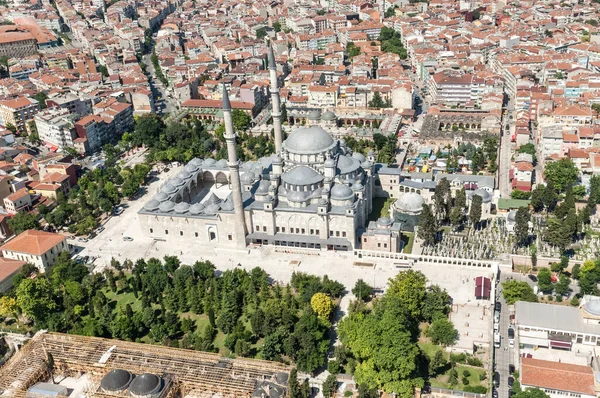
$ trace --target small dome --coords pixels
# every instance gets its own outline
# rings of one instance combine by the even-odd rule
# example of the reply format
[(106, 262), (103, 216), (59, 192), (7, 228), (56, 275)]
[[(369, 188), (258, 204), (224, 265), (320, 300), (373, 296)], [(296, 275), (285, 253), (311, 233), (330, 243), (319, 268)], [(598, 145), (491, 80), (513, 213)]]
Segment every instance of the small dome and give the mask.
[(357, 160), (361, 163), (364, 163), (366, 161), (366, 157), (359, 152), (354, 152), (352, 155), (353, 158)]
[(376, 152), (372, 149), (370, 150), (369, 151), (367, 155), (370, 157), (374, 157), (376, 156)]
[(356, 191), (360, 191), (365, 187), (359, 182), (354, 184), (353, 183), (352, 188), (351, 186), (352, 190), (356, 192)]
[(486, 191), (482, 189), (478, 189), (474, 191), (472, 195), (477, 195), (481, 197), (483, 203), (487, 203), (491, 202), (492, 198), (492, 196)]
[(144, 209), (148, 211), (155, 211), (159, 209), (160, 203), (159, 201), (153, 199), (153, 200), (148, 201), (144, 206)]
[(331, 199), (340, 201), (343, 200), (348, 200), (352, 198), (353, 199), (354, 198), (354, 194), (352, 190), (349, 186), (342, 184), (338, 184), (340, 185), (335, 185), (331, 190)]
[(517, 211), (516, 210), (512, 210), (508, 213), (507, 218), (507, 220), (511, 222), (516, 222), (516, 215)]
[(291, 153), (300, 154), (314, 154), (324, 152), (333, 148), (336, 144), (331, 136), (323, 128), (316, 126), (306, 128), (299, 128), (291, 132), (287, 139), (283, 143), (284, 148)]
[(596, 316), (600, 316), (600, 299), (592, 299), (590, 300), (584, 304), (584, 307), (585, 311), (592, 315)]
[(311, 120), (315, 121), (321, 119), (321, 111), (319, 110), (314, 110), (309, 112), (308, 119)]
[(214, 193), (211, 193), (209, 197), (203, 202), (206, 207), (207, 207), (210, 205), (217, 204), (221, 203), (221, 199), (217, 197)]
[(216, 163), (217, 168), (218, 167), (223, 167), (221, 168), (227, 167), (227, 161), (226, 159), (222, 159), (220, 160)]
[(346, 141), (342, 138), (343, 139), (339, 139), (338, 143), (339, 142), (340, 147), (345, 148), (346, 146)]
[(388, 217), (382, 217), (377, 220), (377, 225), (381, 227), (388, 227), (392, 225), (393, 223), (393, 221)]
[(162, 187), (161, 191), (167, 194), (174, 194), (177, 190), (175, 186), (169, 182), (168, 182)]
[(338, 158), (337, 166), (340, 174), (346, 174), (354, 172), (360, 168), (360, 162), (356, 159), (349, 156), (343, 155)]
[(114, 369), (105, 375), (102, 379), (100, 384), (101, 388), (104, 392), (120, 392), (125, 391), (130, 384), (134, 376), (129, 372), (125, 370), (119, 369)]
[(275, 164), (282, 164), (283, 162), (282, 158), (278, 156), (275, 156), (273, 159), (272, 163)]
[(184, 170), (188, 172), (193, 174), (199, 170), (199, 166), (194, 164), (190, 162), (190, 163), (185, 166)]
[(198, 158), (194, 158), (188, 163), (191, 164), (198, 167), (199, 168), (202, 164), (203, 166), (203, 162), (202, 160)]
[(363, 169), (367, 169), (371, 167), (372, 165), (370, 161), (366, 160), (367, 161), (362, 162), (361, 166)]
[(232, 201), (228, 200), (221, 204), (220, 209), (224, 211), (233, 211), (234, 207), (234, 205)]
[(328, 203), (327, 199), (323, 198), (322, 198), (318, 200), (318, 205), (321, 206), (326, 206)]
[(293, 185), (302, 185), (300, 186), (315, 184), (320, 182), (323, 180), (323, 176), (313, 169), (309, 167), (305, 166), (298, 166), (289, 171), (282, 174), (282, 180), (287, 183)]
[(324, 167), (335, 167), (335, 160), (333, 159), (327, 159), (324, 163)]
[(214, 215), (219, 211), (220, 207), (220, 205), (218, 204), (211, 204), (205, 208), (204, 213), (208, 215)]
[(177, 177), (173, 177), (169, 182), (176, 187), (178, 187), (184, 185), (184, 181), (181, 178)]
[(162, 384), (161, 378), (152, 374), (146, 373), (136, 377), (131, 383), (128, 390), (130, 393), (136, 396), (148, 396), (154, 394), (160, 391)]
[(200, 203), (198, 203), (191, 205), (189, 208), (189, 213), (194, 215), (198, 215), (202, 213), (204, 211), (205, 207), (204, 205)]
[(268, 193), (271, 186), (269, 182), (270, 181), (262, 180), (261, 180), (259, 184), (257, 190), (256, 188), (255, 194), (260, 195), (264, 195)]
[(271, 195), (267, 195), (264, 197), (264, 201), (267, 202), (272, 202), (274, 199), (275, 198)]
[(419, 194), (415, 193), (404, 193), (394, 204), (394, 208), (401, 213), (415, 213), (420, 214), (423, 208), (424, 200)]
[(175, 205), (172, 201), (165, 201), (167, 202), (160, 203), (159, 208), (160, 211), (166, 213), (170, 212), (174, 209)]
[(241, 177), (241, 182), (244, 184), (249, 185), (253, 183), (255, 178), (255, 176), (253, 172), (252, 171), (248, 171), (244, 173), (243, 173)]
[(184, 181), (189, 179), (192, 176), (190, 172), (186, 171), (184, 167), (184, 170), (179, 173), (177, 177)]
[(328, 110), (322, 115), (321, 120), (326, 121), (333, 121), (337, 119), (337, 117), (332, 111)]
[(179, 214), (183, 214), (187, 212), (188, 212), (190, 206), (188, 203), (184, 202), (181, 202), (176, 205), (175, 205), (174, 209), (175, 213)]
[(309, 192), (301, 191), (289, 191), (287, 195), (287, 199), (292, 202), (304, 202), (308, 200), (309, 198)]
[(164, 202), (164, 201), (168, 200), (169, 196), (165, 193), (163, 192), (159, 192), (155, 197), (156, 200), (160, 202)]
[(207, 167), (215, 166), (216, 162), (214, 159), (210, 158), (207, 159), (203, 161), (205, 162), (202, 162), (202, 166)]

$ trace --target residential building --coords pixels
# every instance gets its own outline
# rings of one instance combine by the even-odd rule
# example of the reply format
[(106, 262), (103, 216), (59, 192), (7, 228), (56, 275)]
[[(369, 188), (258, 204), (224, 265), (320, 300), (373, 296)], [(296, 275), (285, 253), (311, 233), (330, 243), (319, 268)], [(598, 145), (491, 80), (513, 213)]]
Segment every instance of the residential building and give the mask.
[(22, 188), (5, 198), (4, 199), (4, 206), (7, 212), (13, 215), (21, 211), (27, 211), (31, 209), (32, 203), (32, 199), (27, 188)]
[(8, 258), (0, 258), (0, 293), (4, 294), (10, 290), (13, 286), (13, 279), (21, 270), (26, 263), (26, 261), (8, 259)]
[(0, 56), (5, 56), (9, 58), (20, 58), (35, 54), (36, 54), (38, 49), (36, 44), (36, 40), (33, 34), (26, 30), (24, 30), (13, 25), (8, 25), (0, 27)]
[(16, 99), (0, 102), (0, 112), (1, 124), (4, 126), (12, 125), (16, 127), (18, 131), (26, 131), (26, 121), (33, 119), (34, 116), (40, 109), (38, 101), (32, 98), (26, 97), (21, 97)]
[(47, 146), (54, 150), (74, 146), (73, 141), (77, 136), (74, 124), (80, 116), (72, 114), (66, 108), (49, 108), (36, 114), (34, 118), (39, 137)]
[(33, 264), (42, 272), (44, 272), (56, 263), (57, 256), (63, 251), (70, 251), (66, 236), (59, 234), (35, 230), (27, 230), (17, 236), (0, 247), (0, 250), (4, 258), (23, 261)]

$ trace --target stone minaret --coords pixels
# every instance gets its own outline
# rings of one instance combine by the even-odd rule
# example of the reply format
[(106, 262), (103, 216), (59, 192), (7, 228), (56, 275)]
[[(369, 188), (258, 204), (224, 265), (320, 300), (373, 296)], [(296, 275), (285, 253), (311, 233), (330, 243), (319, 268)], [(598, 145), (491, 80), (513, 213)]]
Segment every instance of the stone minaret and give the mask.
[(272, 115), (274, 128), (275, 150), (278, 155), (281, 151), (282, 147), (282, 126), (279, 90), (277, 76), (277, 67), (272, 47), (269, 47), (269, 53), (268, 58), (270, 77), (270, 85), (272, 108)]
[(234, 131), (232, 115), (232, 110), (227, 91), (223, 83), (223, 93), (222, 97), (225, 128), (225, 132), (224, 137), (226, 141), (228, 156), (228, 165), (230, 172), (230, 177), (235, 216), (235, 226), (234, 231), (236, 241), (239, 247), (246, 247), (246, 236), (247, 232), (245, 220), (239, 171), (239, 164), (236, 151), (236, 136)]

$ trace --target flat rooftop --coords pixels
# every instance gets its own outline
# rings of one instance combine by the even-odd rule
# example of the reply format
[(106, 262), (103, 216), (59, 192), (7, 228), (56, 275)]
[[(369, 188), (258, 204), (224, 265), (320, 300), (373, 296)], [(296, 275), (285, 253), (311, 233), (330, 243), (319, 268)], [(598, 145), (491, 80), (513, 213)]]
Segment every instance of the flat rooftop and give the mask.
[(595, 335), (600, 335), (600, 325), (589, 324), (584, 322), (582, 310), (572, 307), (567, 306), (538, 303), (533, 303), (520, 301), (515, 304), (515, 320), (519, 326), (526, 326), (544, 329), (573, 332), (577, 333)]

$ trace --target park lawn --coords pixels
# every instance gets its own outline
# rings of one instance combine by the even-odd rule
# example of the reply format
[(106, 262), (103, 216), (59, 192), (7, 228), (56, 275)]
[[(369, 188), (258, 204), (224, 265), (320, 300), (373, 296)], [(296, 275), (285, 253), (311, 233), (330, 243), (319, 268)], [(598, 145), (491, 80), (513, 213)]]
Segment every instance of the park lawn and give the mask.
[(115, 301), (116, 303), (115, 307), (115, 311), (122, 309), (129, 303), (134, 312), (141, 311), (141, 301), (135, 297), (132, 292), (122, 293), (117, 294), (109, 289), (107, 289), (104, 293), (108, 301)]
[(412, 233), (402, 232), (402, 240), (404, 243), (403, 253), (408, 253), (409, 255), (412, 251), (412, 249), (414, 241), (414, 233)]
[[(480, 377), (482, 373), (486, 373), (485, 369), (460, 364), (456, 364), (456, 369), (458, 373), (458, 384), (451, 388), (455, 390), (462, 390), (466, 387), (462, 383), (463, 374), (464, 370), (468, 370), (471, 375), (467, 378), (470, 386), (477, 386), (482, 385), (487, 387), (487, 378), (481, 382)], [(433, 357), (437, 351), (441, 351), (444, 353), (444, 357), (448, 360), (450, 355), (447, 352), (443, 351), (441, 347), (434, 344), (428, 341), (420, 341), (418, 344), (423, 352), (430, 357)], [(445, 374), (439, 375), (435, 378), (429, 379), (431, 386), (441, 388), (450, 389), (450, 386), (448, 382), (449, 376), (449, 370)]]

